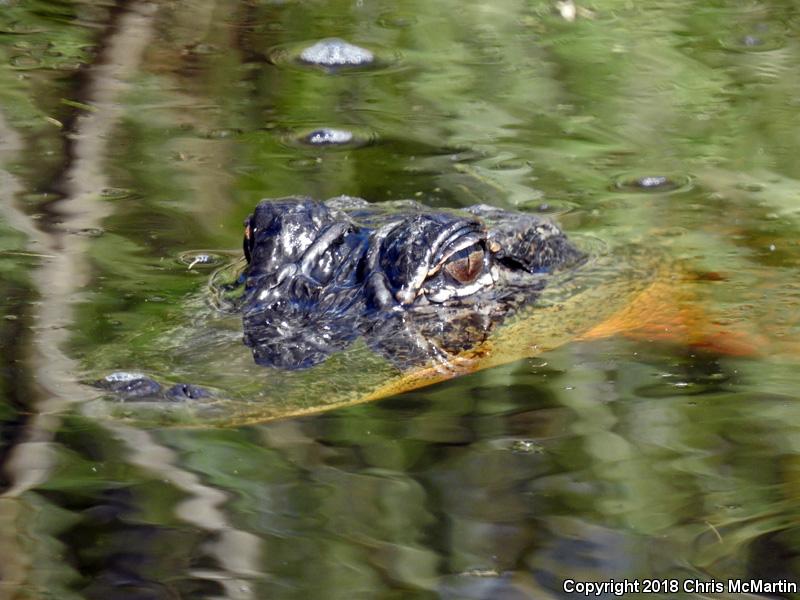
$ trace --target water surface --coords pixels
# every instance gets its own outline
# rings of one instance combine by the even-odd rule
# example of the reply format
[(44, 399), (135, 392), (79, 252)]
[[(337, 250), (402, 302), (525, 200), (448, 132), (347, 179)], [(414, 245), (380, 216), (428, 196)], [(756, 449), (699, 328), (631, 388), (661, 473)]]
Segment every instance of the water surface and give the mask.
[[(572, 21), (547, 2), (299, 2), (179, 0), (170, 3), (9, 0), (0, 6), (0, 266), (1, 594), (9, 598), (563, 598), (562, 581), (646, 578), (799, 580), (800, 423), (798, 388), (800, 169), (799, 10), (794, 2), (581, 2)], [(164, 380), (246, 390), (263, 402), (282, 402), (240, 341), (238, 317), (213, 311), (208, 284), (215, 267), (236, 262), (244, 218), (260, 198), (297, 195), (325, 198), (342, 194), (380, 201), (408, 198), (451, 209), (479, 202), (554, 215), (569, 233), (605, 246), (650, 248), (674, 269), (676, 295), (687, 296), (723, 337), (703, 349), (657, 339), (576, 341), (537, 356), (378, 402), (302, 418), (224, 429), (146, 428), (89, 417), (80, 409), (99, 395), (84, 383), (116, 369), (143, 371)], [(293, 52), (332, 36), (369, 48), (379, 61), (372, 68), (320, 69), (292, 61)], [(353, 132), (348, 143), (315, 145), (305, 138), (322, 128)]]

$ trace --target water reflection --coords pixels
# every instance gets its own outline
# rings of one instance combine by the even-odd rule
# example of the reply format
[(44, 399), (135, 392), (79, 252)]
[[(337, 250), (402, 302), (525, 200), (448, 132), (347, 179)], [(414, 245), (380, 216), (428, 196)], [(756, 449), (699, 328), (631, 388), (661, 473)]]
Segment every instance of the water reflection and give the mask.
[[(549, 2), (438, 3), (292, 3), (180, 0), (169, 5), (5, 2), (0, 17), (0, 200), (0, 422), (3, 496), (0, 500), (3, 593), (29, 597), (265, 597), (560, 598), (561, 580), (654, 577), (798, 579), (797, 482), (798, 221), (797, 104), (797, 8), (792, 2), (574, 4), (574, 19)], [(677, 296), (690, 287), (721, 332), (733, 339), (756, 355), (739, 359), (683, 345), (612, 340), (572, 343), (538, 357), (372, 405), (266, 425), (218, 430), (142, 430), (68, 414), (66, 405), (97, 393), (78, 384), (115, 370), (144, 371), (171, 383), (201, 381), (211, 364), (225, 363), (227, 379), (216, 383), (280, 408), (285, 382), (252, 368), (237, 316), (212, 313), (205, 289), (211, 264), (237, 255), (242, 220), (260, 198), (298, 195), (325, 198), (344, 194), (380, 200), (416, 197), (437, 208), (483, 203), (535, 212), (557, 212), (568, 232), (658, 250), (680, 263), (670, 281)], [(334, 72), (268, 62), (273, 48), (301, 49), (335, 35), (376, 51), (382, 68)], [(313, 403), (359, 371), (379, 366), (358, 360), (330, 373), (307, 392)], [(296, 142), (322, 128), (354, 132), (354, 143), (327, 149)], [(139, 15), (144, 29), (124, 26), (119, 19)], [(131, 46), (110, 58), (127, 31)]]
[[(410, 597), (562, 597), (561, 583), (565, 578), (600, 580), (644, 577), (715, 578), (796, 574), (790, 552), (766, 562), (756, 553), (765, 544), (784, 544), (794, 515), (791, 488), (776, 487), (774, 458), (795, 434), (785, 396), (732, 392), (728, 385), (685, 394), (684, 387), (654, 400), (636, 392), (645, 381), (660, 379), (658, 370), (666, 357), (685, 382), (702, 381), (722, 371), (742, 388), (749, 379), (746, 362), (721, 362), (710, 357), (643, 356), (644, 361), (631, 360), (632, 352), (648, 350), (641, 345), (606, 344), (599, 355), (591, 344), (551, 353), (547, 367), (533, 373), (518, 364), (450, 382), (428, 393), (412, 393), (380, 404), (331, 413), (319, 417), (231, 431), (161, 431), (153, 440), (170, 448), (183, 470), (200, 475), (212, 495), (224, 490), (223, 505), (238, 528), (257, 536), (256, 562), (243, 572), (247, 587), (257, 596), (296, 598), (312, 592), (326, 597), (381, 593), (400, 589)], [(180, 547), (198, 554), (186, 565), (175, 564), (175, 552), (147, 573), (151, 583), (171, 575), (175, 592), (190, 584), (179, 582), (193, 572), (194, 585), (222, 559), (206, 553), (208, 540), (191, 542), (185, 530)], [(139, 485), (139, 510), (154, 503), (187, 507), (178, 514), (190, 520), (200, 507), (189, 509), (186, 501), (167, 500), (174, 493), (153, 484)], [(153, 536), (164, 542), (176, 534), (166, 525), (172, 520), (155, 512), (145, 522), (161, 524), (142, 540)], [(169, 473), (152, 453), (132, 461), (148, 470)], [(516, 440), (539, 445), (538, 452), (518, 452)], [(115, 540), (118, 529), (129, 531), (131, 526), (110, 523), (107, 535)], [(748, 433), (731, 431), (730, 424), (748, 421)], [(120, 547), (133, 548), (120, 531)]]

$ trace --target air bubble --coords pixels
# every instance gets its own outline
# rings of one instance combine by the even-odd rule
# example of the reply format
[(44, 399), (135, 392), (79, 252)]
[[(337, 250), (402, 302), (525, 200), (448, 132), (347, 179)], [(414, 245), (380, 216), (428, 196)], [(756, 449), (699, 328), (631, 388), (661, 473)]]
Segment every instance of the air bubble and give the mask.
[(557, 216), (566, 214), (576, 209), (578, 205), (570, 201), (554, 199), (552, 200), (543, 200), (540, 198), (521, 202), (517, 206), (527, 212)]
[(302, 68), (317, 67), (329, 73), (357, 70), (383, 68), (395, 62), (398, 57), (387, 57), (383, 52), (358, 46), (337, 38), (330, 38), (311, 43), (307, 42), (280, 46), (274, 48), (269, 52), (270, 59), (275, 65)]
[(299, 55), (300, 61), (310, 64), (330, 68), (349, 66), (361, 66), (371, 64), (374, 60), (374, 54), (366, 49), (347, 42), (338, 38), (328, 38), (320, 41), (302, 50)]
[(304, 141), (312, 145), (339, 145), (348, 143), (353, 140), (353, 135), (350, 131), (335, 129), (320, 129), (312, 132), (305, 137)]
[(197, 250), (199, 251), (188, 251), (179, 255), (178, 262), (186, 266), (191, 270), (196, 270), (214, 268), (226, 263), (227, 259), (222, 255), (210, 252)]
[(657, 194), (662, 193), (673, 193), (679, 191), (684, 191), (691, 188), (692, 181), (691, 177), (684, 175), (675, 175), (655, 172), (657, 173), (633, 174), (626, 174), (620, 175), (615, 178), (611, 187), (612, 191), (617, 191), (637, 193)]
[(510, 449), (513, 453), (522, 454), (539, 454), (544, 452), (544, 448), (539, 444), (533, 440), (521, 439), (520, 440), (516, 440), (511, 443)]
[(375, 132), (359, 127), (324, 127), (305, 128), (293, 130), (281, 136), (282, 141), (287, 145), (296, 147), (317, 148), (355, 148), (369, 145), (375, 142), (378, 136)]
[(775, 50), (782, 48), (786, 45), (786, 32), (772, 31), (766, 26), (760, 27), (756, 27), (757, 31), (750, 31), (738, 34), (720, 42), (724, 49), (733, 52), (754, 53), (765, 52)]

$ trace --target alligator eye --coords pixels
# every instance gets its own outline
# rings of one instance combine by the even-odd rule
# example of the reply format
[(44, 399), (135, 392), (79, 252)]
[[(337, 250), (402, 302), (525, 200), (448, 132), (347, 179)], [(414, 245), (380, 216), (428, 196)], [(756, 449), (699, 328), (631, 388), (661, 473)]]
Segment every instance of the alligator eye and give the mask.
[(474, 281), (483, 270), (484, 250), (480, 245), (473, 245), (454, 254), (443, 267), (446, 273), (458, 282), (462, 284), (468, 284)]

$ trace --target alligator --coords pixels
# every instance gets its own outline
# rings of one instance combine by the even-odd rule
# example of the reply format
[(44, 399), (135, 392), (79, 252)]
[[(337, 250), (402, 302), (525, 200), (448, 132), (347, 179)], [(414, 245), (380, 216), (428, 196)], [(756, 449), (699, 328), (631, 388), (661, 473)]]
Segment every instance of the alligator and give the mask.
[[(680, 284), (683, 276), (645, 246), (617, 247), (612, 251), (569, 239), (557, 224), (542, 215), (478, 205), (460, 209), (438, 209), (412, 201), (370, 203), (358, 198), (343, 196), (324, 201), (295, 197), (262, 200), (244, 223), (243, 250), (245, 260), (236, 276), (221, 285), (230, 304), (241, 316), (244, 342), (266, 376), (242, 378), (243, 362), (234, 367), (219, 357), (219, 345), (210, 345), (198, 373), (208, 383), (226, 388), (218, 391), (184, 383), (163, 386), (143, 373), (114, 372), (96, 383), (126, 402), (93, 404), (90, 413), (146, 423), (235, 425), (309, 413), (390, 396), (457, 376), (532, 356), (573, 340), (589, 340), (621, 334), (709, 347), (732, 353), (748, 353), (747, 346), (720, 337)], [(203, 347), (202, 330), (189, 343), (193, 362)]]
[[(554, 272), (582, 262), (587, 256), (572, 245), (558, 226), (542, 216), (477, 205), (458, 210), (435, 209), (411, 200), (372, 204), (360, 198), (342, 196), (321, 202), (303, 196), (262, 200), (244, 223), (243, 253), (247, 263), (233, 288), (241, 295), (233, 302), (242, 315), (244, 339), (258, 365), (284, 370), (308, 369), (345, 350), (359, 339), (403, 373), (432, 364), (445, 371), (453, 358), (485, 342), (496, 327), (522, 307), (535, 301)], [(212, 393), (199, 386), (181, 383), (166, 387), (141, 372), (114, 372), (95, 383), (129, 401), (183, 402), (210, 398)]]

